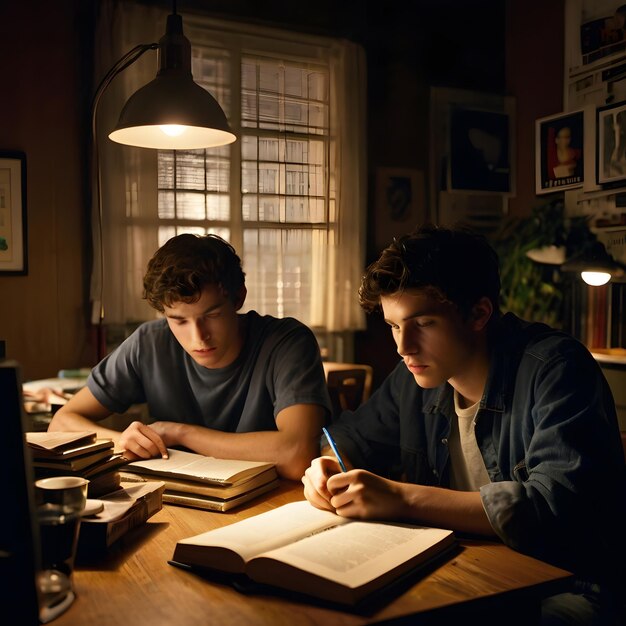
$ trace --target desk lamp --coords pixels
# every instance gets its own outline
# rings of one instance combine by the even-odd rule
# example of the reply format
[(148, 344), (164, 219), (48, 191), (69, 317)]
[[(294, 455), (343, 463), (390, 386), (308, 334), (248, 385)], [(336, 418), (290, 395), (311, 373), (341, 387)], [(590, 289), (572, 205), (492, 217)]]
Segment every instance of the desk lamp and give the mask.
[(114, 64), (101, 81), (95, 93), (92, 106), (92, 136), (96, 177), (100, 256), (100, 301), (98, 350), (100, 358), (104, 356), (102, 325), (104, 318), (103, 294), (104, 284), (104, 267), (102, 215), (102, 185), (97, 136), (97, 113), (100, 100), (112, 80), (149, 50), (158, 50), (159, 69), (155, 78), (132, 95), (123, 107), (116, 128), (107, 136), (114, 142), (137, 147), (156, 149), (192, 150), (221, 146), (234, 142), (236, 138), (229, 126), (224, 112), (214, 97), (206, 90), (194, 82), (191, 70), (191, 44), (183, 34), (182, 17), (176, 13), (176, 1), (174, 0), (172, 14), (168, 15), (165, 35), (156, 43), (140, 44), (128, 52)]

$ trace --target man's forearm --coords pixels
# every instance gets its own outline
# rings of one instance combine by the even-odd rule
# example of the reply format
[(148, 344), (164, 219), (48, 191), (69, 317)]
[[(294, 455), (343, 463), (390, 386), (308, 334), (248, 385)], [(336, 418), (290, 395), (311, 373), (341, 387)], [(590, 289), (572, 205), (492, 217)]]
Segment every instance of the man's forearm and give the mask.
[(403, 483), (401, 488), (406, 508), (406, 516), (425, 525), (447, 528), (461, 532), (491, 537), (496, 537), (495, 533), (484, 510), (479, 492), (465, 492), (435, 487)]

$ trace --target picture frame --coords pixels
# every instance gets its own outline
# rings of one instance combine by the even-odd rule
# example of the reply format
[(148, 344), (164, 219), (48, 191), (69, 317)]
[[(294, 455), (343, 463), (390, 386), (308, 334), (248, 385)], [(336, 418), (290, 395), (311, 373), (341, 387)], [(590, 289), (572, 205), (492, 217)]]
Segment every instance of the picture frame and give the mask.
[(613, 187), (626, 184), (626, 101), (620, 102), (597, 108), (596, 113), (596, 180), (598, 184)]
[(28, 271), (27, 238), (26, 184), (26, 156), (24, 152), (8, 151), (0, 151), (0, 275), (27, 275)]
[(535, 163), (536, 195), (558, 192), (584, 186), (584, 150), (585, 122), (584, 109), (573, 111), (536, 119)]
[(477, 194), (499, 194), (512, 195), (514, 190), (512, 159), (512, 127), (510, 112), (458, 105), (450, 108), (449, 131), (449, 141), (447, 165), (447, 190), (452, 193)]
[(376, 192), (375, 245), (378, 251), (389, 245), (393, 238), (409, 232), (426, 220), (425, 187), (424, 174), (421, 170), (410, 168), (379, 167), (376, 171)]

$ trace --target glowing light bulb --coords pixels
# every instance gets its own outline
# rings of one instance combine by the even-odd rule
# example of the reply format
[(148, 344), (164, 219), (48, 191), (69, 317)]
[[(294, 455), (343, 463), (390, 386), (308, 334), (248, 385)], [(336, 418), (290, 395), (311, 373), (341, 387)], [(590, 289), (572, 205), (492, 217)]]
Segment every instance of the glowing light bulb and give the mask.
[(594, 286), (600, 286), (605, 284), (611, 279), (611, 274), (606, 272), (596, 271), (584, 271), (580, 273), (583, 281), (589, 285)]
[(162, 132), (167, 135), (172, 137), (176, 137), (182, 135), (185, 131), (187, 127), (180, 125), (175, 125), (160, 125), (159, 127)]

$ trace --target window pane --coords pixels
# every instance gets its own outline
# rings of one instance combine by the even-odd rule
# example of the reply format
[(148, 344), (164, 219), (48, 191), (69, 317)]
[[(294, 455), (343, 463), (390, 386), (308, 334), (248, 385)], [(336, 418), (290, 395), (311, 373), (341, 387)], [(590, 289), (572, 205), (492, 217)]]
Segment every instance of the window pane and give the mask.
[(174, 186), (174, 175), (175, 171), (174, 166), (174, 151), (160, 151), (158, 155), (158, 187), (172, 189)]
[(287, 66), (284, 70), (285, 94), (290, 95), (304, 97), (308, 97), (307, 71), (303, 68), (291, 67)]
[(256, 163), (244, 162), (242, 165), (242, 193), (256, 193), (258, 188), (257, 185), (257, 167)]
[(161, 219), (173, 219), (175, 216), (175, 194), (173, 191), (169, 192), (160, 191), (158, 194), (158, 217)]
[(259, 166), (258, 177), (259, 175), (259, 192), (272, 194), (280, 192), (280, 176), (279, 165), (276, 163), (261, 163)]
[(246, 307), (279, 317), (292, 316), (301, 319), (310, 319), (313, 267), (312, 230), (244, 229), (244, 240), (243, 263), (248, 291)]
[(308, 74), (308, 99), (326, 102), (328, 101), (328, 85), (327, 74), (317, 71), (310, 71)]
[(259, 159), (264, 160), (270, 160), (279, 161), (279, 148), (280, 140), (277, 138), (259, 138)]
[(205, 198), (203, 194), (197, 193), (190, 193), (180, 192), (177, 194), (176, 213), (176, 217), (184, 219), (203, 220), (206, 218)]
[(168, 240), (176, 235), (176, 226), (159, 226), (158, 231), (158, 246), (160, 247), (165, 244)]
[(207, 156), (206, 161), (206, 190), (211, 191), (228, 192), (230, 188), (230, 164), (228, 160)]
[(280, 221), (280, 196), (264, 196), (259, 198), (258, 217), (259, 221)]
[(210, 194), (206, 196), (207, 206), (207, 216), (209, 220), (224, 221), (228, 221), (230, 218), (230, 197), (226, 194)]
[(217, 99), (228, 118), (230, 114), (230, 102), (231, 98), (229, 85), (230, 79), (230, 59), (228, 50), (215, 47), (207, 47), (194, 44), (192, 48), (192, 72), (195, 82), (207, 90), (211, 95)]
[(257, 142), (258, 142), (257, 137), (251, 136), (243, 136), (241, 139), (241, 143), (242, 159), (247, 160), (257, 160), (258, 155)]
[(176, 184), (178, 188), (203, 190), (205, 187), (205, 171), (204, 152), (192, 151), (182, 152), (176, 155)]
[(243, 220), (248, 221), (258, 221), (258, 200), (257, 195), (247, 194), (242, 197), (242, 214)]
[(306, 166), (303, 166), (291, 164), (287, 166), (286, 173), (286, 193), (292, 195), (308, 195), (308, 172)]

